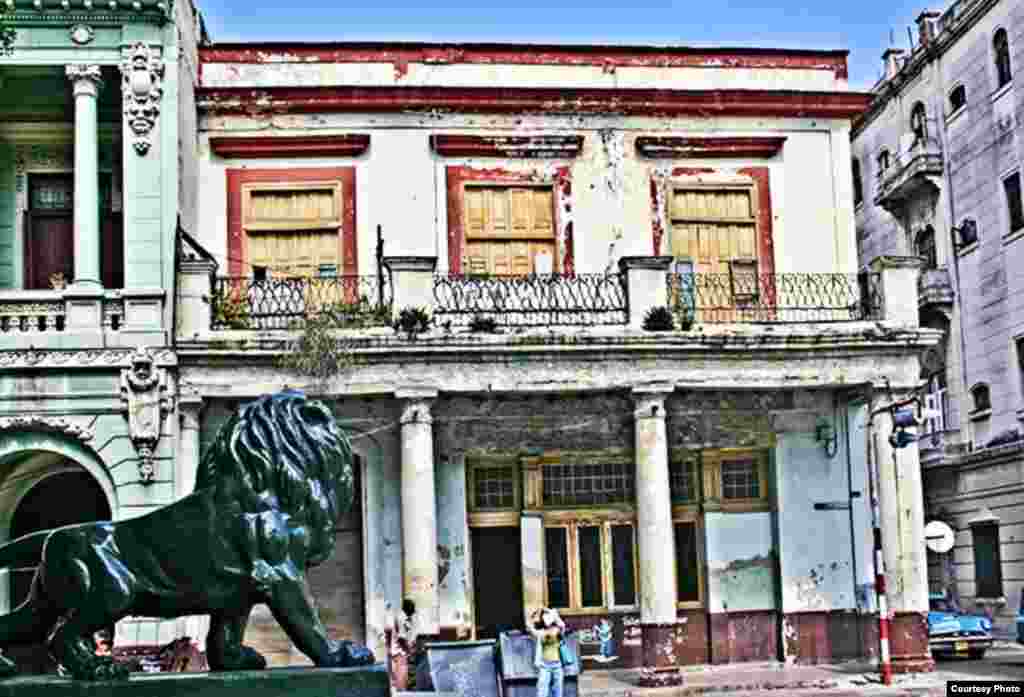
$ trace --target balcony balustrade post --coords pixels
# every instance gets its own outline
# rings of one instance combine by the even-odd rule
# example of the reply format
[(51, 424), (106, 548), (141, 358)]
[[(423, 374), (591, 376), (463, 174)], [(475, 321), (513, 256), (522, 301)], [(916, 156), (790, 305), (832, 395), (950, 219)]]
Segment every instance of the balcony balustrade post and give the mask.
[(918, 279), (924, 262), (918, 257), (881, 256), (873, 260), (870, 265), (871, 271), (880, 275), (880, 280), (882, 311), (882, 319), (899, 323), (907, 327), (919, 327), (918, 288)]
[(669, 256), (627, 256), (619, 259), (619, 268), (625, 277), (628, 312), (628, 323), (631, 329), (641, 329), (644, 317), (652, 307), (668, 306), (667, 275), (673, 259)]
[(424, 308), (432, 317), (435, 308), (434, 291), (434, 276), (437, 260), (436, 256), (389, 256), (383, 258), (383, 262), (390, 272), (392, 288), (392, 318), (397, 318), (401, 310), (410, 307)]
[(185, 340), (189, 340), (212, 330), (212, 308), (211, 304), (212, 286), (212, 275), (216, 267), (215, 262), (201, 259), (179, 261), (178, 292), (178, 336)]

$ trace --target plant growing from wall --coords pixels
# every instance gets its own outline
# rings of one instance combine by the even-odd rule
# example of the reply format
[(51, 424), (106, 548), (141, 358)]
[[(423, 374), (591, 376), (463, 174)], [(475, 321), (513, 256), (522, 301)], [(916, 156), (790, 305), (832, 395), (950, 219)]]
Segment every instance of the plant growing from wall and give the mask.
[(432, 321), (428, 313), (425, 309), (416, 307), (408, 307), (401, 310), (397, 319), (393, 325), (396, 332), (404, 332), (409, 340), (414, 340), (418, 334), (428, 331)]
[(236, 330), (244, 330), (250, 328), (249, 308), (245, 298), (238, 292), (228, 292), (215, 294), (213, 301), (213, 318), (215, 326), (221, 326)]
[(337, 337), (334, 332), (338, 327), (335, 316), (324, 311), (299, 322), (296, 336), (287, 342), (283, 353), (279, 360), (279, 367), (311, 379), (315, 385), (321, 386), (354, 363), (354, 342)]
[(474, 315), (471, 320), (469, 327), (470, 331), (476, 333), (496, 333), (497, 329), (497, 321), (492, 317), (488, 317), (481, 315)]

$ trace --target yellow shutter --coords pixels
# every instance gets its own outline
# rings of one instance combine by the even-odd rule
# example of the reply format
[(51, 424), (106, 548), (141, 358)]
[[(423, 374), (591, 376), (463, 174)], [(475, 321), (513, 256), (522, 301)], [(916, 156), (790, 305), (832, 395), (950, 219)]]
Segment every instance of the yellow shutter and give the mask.
[(463, 269), (466, 274), (524, 275), (535, 272), (534, 259), (538, 252), (545, 251), (554, 259), (554, 243), (553, 192), (551, 188), (525, 187), (472, 186), (465, 189), (465, 251), (463, 257)]

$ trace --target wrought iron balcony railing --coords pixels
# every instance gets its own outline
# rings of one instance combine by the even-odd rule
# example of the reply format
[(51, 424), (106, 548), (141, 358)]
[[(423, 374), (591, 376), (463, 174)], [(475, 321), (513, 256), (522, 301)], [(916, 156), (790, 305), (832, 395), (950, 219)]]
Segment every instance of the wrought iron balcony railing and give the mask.
[(386, 272), (381, 276), (357, 276), (272, 278), (261, 280), (245, 277), (220, 277), (215, 280), (211, 298), (212, 329), (294, 329), (304, 318), (329, 313), (339, 327), (389, 325), (392, 291), (389, 277)]
[(780, 273), (776, 274), (735, 273), (672, 273), (667, 276), (669, 303), (684, 325), (690, 323), (829, 322), (868, 320), (879, 318), (881, 307), (880, 280), (876, 273), (845, 274)]
[(507, 276), (491, 275), (436, 275), (434, 281), (435, 316), (437, 324), (467, 325), (477, 316), (494, 319), (497, 324), (507, 326), (566, 326), (626, 324), (628, 320), (627, 305), (624, 277), (617, 273), (564, 275), (556, 274)]

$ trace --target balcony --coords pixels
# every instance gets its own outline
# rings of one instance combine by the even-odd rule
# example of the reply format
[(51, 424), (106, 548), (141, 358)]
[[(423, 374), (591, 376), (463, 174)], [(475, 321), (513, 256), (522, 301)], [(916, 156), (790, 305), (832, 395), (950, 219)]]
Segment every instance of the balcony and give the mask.
[(123, 290), (83, 289), (73, 288), (47, 291), (29, 290), (0, 291), (0, 350), (31, 347), (38, 349), (115, 347), (119, 346), (162, 345), (165, 337), (162, 329), (163, 291), (158, 289)]
[(296, 328), (301, 321), (316, 316), (328, 316), (340, 328), (358, 328), (389, 325), (391, 313), (391, 287), (389, 277), (385, 272), (381, 277), (351, 275), (330, 277), (271, 278), (260, 281), (245, 277), (220, 277), (215, 279), (210, 299), (211, 307), (211, 327), (215, 330), (286, 330)]
[(910, 148), (893, 156), (890, 166), (879, 172), (877, 190), (874, 199), (874, 203), (892, 212), (901, 210), (907, 200), (918, 194), (922, 188), (930, 187), (937, 190), (941, 184), (935, 179), (943, 174), (943, 155), (938, 141), (931, 138), (917, 139)]
[(927, 309), (946, 310), (951, 309), (954, 301), (954, 296), (948, 268), (937, 268), (923, 269), (918, 279), (918, 300), (919, 308), (923, 310)]
[(840, 274), (781, 273), (777, 274), (722, 274), (674, 273), (667, 276), (668, 292), (672, 308), (682, 325), (709, 323), (802, 323), (866, 321), (879, 318), (882, 309), (878, 273)]

